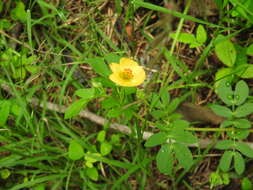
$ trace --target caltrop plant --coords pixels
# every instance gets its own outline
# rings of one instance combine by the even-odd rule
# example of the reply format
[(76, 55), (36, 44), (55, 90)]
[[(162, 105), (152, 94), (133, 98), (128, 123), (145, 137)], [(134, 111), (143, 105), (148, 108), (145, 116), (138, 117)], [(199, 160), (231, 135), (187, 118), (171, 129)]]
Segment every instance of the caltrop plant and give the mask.
[(223, 80), (217, 89), (217, 93), (219, 97), (227, 106), (217, 105), (212, 105), (211, 109), (217, 114), (224, 117), (226, 119), (221, 123), (220, 127), (225, 129), (228, 139), (220, 141), (216, 144), (216, 148), (225, 151), (220, 160), (219, 165), (219, 169), (224, 172), (228, 172), (231, 168), (232, 159), (234, 161), (233, 164), (235, 170), (238, 175), (240, 175), (244, 172), (245, 168), (245, 160), (243, 156), (250, 158), (253, 158), (253, 150), (245, 143), (241, 140), (246, 139), (249, 134), (250, 133), (248, 129), (251, 128), (251, 122), (246, 118), (249, 114), (253, 113), (253, 104), (246, 101), (249, 95), (249, 89), (246, 83), (242, 80), (236, 83), (234, 91), (232, 88), (230, 82)]
[[(161, 146), (156, 156), (156, 163), (159, 170), (162, 173), (173, 176), (177, 168), (181, 168), (188, 169), (193, 165), (193, 157), (188, 145), (193, 144), (197, 142), (197, 138), (190, 132), (186, 130), (189, 127), (190, 123), (180, 118), (179, 114), (173, 113), (177, 107), (185, 97), (180, 99), (181, 98), (176, 98), (170, 102), (169, 94), (166, 88), (162, 88), (159, 94), (154, 94), (151, 99), (151, 114), (157, 121), (154, 125), (161, 130), (157, 133), (149, 137), (145, 144), (146, 147), (150, 147)], [(178, 167), (173, 167), (177, 160), (178, 162)]]

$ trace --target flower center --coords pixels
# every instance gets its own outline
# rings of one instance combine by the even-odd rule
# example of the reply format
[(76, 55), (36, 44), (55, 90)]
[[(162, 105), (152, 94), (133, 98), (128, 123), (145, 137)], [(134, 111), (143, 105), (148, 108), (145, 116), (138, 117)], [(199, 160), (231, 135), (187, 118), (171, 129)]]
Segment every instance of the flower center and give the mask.
[(125, 80), (131, 80), (133, 78), (133, 74), (131, 69), (127, 68), (125, 69), (120, 73), (120, 77)]

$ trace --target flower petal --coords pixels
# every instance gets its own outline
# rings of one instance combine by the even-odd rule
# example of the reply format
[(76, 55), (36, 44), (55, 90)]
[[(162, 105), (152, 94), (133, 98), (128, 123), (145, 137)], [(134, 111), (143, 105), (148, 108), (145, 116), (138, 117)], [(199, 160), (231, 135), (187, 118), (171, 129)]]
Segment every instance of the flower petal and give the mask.
[(110, 65), (109, 63), (109, 66), (113, 73), (120, 72), (121, 70), (121, 68), (119, 64), (115, 63), (111, 63)]
[(123, 57), (123, 58), (120, 59), (120, 66), (125, 67), (129, 67), (138, 66), (138, 63), (131, 59)]

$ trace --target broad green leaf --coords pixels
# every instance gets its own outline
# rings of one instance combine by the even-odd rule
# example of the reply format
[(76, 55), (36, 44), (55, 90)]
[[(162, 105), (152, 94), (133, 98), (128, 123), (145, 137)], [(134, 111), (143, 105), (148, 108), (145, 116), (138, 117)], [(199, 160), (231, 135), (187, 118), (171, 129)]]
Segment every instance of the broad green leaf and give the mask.
[(25, 67), (18, 67), (17, 69), (16, 67), (14, 71), (13, 69), (12, 77), (15, 79), (24, 79), (26, 76), (26, 72), (27, 74)]
[(238, 140), (242, 140), (247, 138), (250, 132), (248, 131), (250, 130), (237, 129), (233, 131), (228, 131), (227, 133), (228, 137), (230, 137), (232, 139)]
[(170, 114), (175, 111), (181, 102), (180, 98), (174, 98), (166, 108), (167, 114)]
[(192, 43), (191, 43), (189, 47), (192, 48), (200, 47), (202, 44), (198, 42), (194, 42)]
[(243, 65), (242, 71), (241, 71), (236, 74), (242, 78), (253, 78), (253, 65), (251, 64), (245, 64), (247, 65)]
[(115, 134), (111, 135), (110, 139), (110, 143), (113, 145), (117, 146), (121, 146), (121, 142), (120, 144), (121, 140), (121, 135), (119, 134)]
[(204, 29), (203, 25), (198, 25), (196, 33), (196, 38), (198, 42), (202, 44), (206, 42), (207, 38), (207, 34), (205, 28)]
[(232, 68), (222, 68), (218, 70), (215, 75), (215, 85), (217, 89), (218, 85), (218, 83), (221, 82), (219, 81), (224, 79), (229, 82), (231, 82), (232, 81), (234, 77), (233, 72), (234, 74), (234, 69)]
[(31, 190), (45, 190), (46, 188), (46, 184), (40, 184), (36, 186)]
[(158, 132), (160, 133), (157, 133), (153, 135), (148, 138), (145, 144), (145, 147), (152, 147), (165, 143), (168, 138), (168, 135), (167, 134), (163, 132)]
[(82, 98), (83, 99), (89, 99), (89, 100), (93, 98), (95, 94), (95, 89), (93, 88), (89, 88), (85, 89), (80, 89), (76, 91), (75, 90), (75, 95), (76, 95)]
[(233, 120), (225, 120), (221, 123), (220, 127), (221, 125), (221, 128), (225, 128), (230, 126), (233, 125), (234, 125), (234, 124)]
[(247, 83), (242, 80), (238, 82), (237, 82), (234, 93), (234, 100), (236, 105), (239, 105), (245, 102), (245, 101), (248, 97), (249, 93), (249, 88), (247, 84)]
[(185, 120), (182, 120), (178, 119), (180, 120), (175, 120), (172, 124), (174, 128), (181, 129), (185, 129), (189, 127), (190, 123), (189, 122)]
[(247, 49), (247, 55), (253, 56), (253, 44), (251, 44)]
[(11, 171), (7, 169), (3, 169), (0, 171), (0, 175), (3, 180), (4, 180), (8, 179), (11, 174)]
[(162, 103), (165, 107), (166, 106), (169, 104), (170, 100), (170, 95), (167, 89), (167, 88), (164, 87), (160, 89), (160, 93), (159, 94), (161, 98)]
[(101, 130), (97, 135), (97, 138), (96, 138), (98, 142), (102, 143), (103, 142), (105, 141), (106, 131), (105, 130)]
[(74, 140), (72, 140), (69, 145), (68, 151), (68, 155), (71, 160), (77, 160), (81, 159), (84, 155), (84, 152), (82, 146)]
[(233, 156), (233, 152), (231, 151), (225, 151), (221, 158), (219, 163), (219, 167), (223, 172), (227, 172), (229, 171)]
[(251, 128), (251, 122), (249, 120), (245, 119), (240, 119), (233, 121), (234, 126), (237, 128), (245, 129), (250, 128)]
[(152, 93), (151, 100), (150, 109), (151, 111), (154, 107), (157, 108), (162, 108), (165, 106), (161, 103), (160, 98), (160, 96), (156, 93)]
[(231, 82), (225, 79), (223, 80), (221, 80), (216, 90), (218, 95), (225, 104), (229, 105), (233, 105), (233, 96), (234, 92), (232, 90), (231, 86)]
[(223, 141), (219, 141), (215, 146), (216, 149), (222, 150), (231, 149), (229, 148), (233, 147), (234, 142), (231, 140), (221, 140)]
[(216, 114), (227, 118), (231, 118), (233, 115), (232, 111), (228, 108), (224, 106), (216, 105), (211, 105), (210, 107), (215, 114), (216, 112)]
[(115, 118), (120, 116), (123, 112), (122, 108), (113, 108), (109, 110), (106, 115), (108, 118)]
[(102, 108), (105, 109), (109, 109), (113, 107), (118, 107), (120, 105), (118, 100), (116, 98), (112, 97), (107, 97), (109, 98), (104, 99), (101, 104)]
[(64, 119), (69, 119), (73, 117), (74, 116), (78, 115), (82, 109), (84, 109), (87, 103), (87, 100), (85, 99), (81, 99), (77, 101), (76, 101), (68, 107), (64, 115)]
[(12, 19), (21, 21), (22, 22), (26, 22), (26, 20), (27, 14), (25, 10), (25, 6), (23, 2), (22, 1), (18, 1), (16, 2), (16, 6), (15, 8), (11, 10), (11, 15)]
[(108, 77), (111, 72), (107, 65), (105, 64), (104, 59), (99, 57), (94, 57), (96, 58), (90, 58), (85, 61), (92, 67), (92, 70), (93, 68), (95, 72), (105, 77)]
[(102, 156), (106, 156), (107, 155), (111, 152), (112, 148), (112, 145), (111, 144), (107, 142), (103, 142), (100, 146), (100, 152)]
[(242, 142), (236, 142), (235, 144), (236, 146), (234, 147), (244, 155), (248, 157), (253, 158), (253, 151), (251, 147), (247, 144)]
[(115, 63), (119, 63), (120, 61), (121, 56), (118, 55), (114, 53), (109, 53), (104, 56), (106, 57), (104, 57), (108, 64)]
[(21, 112), (22, 114), (22, 110), (21, 107), (16, 103), (18, 102), (13, 101), (12, 105), (11, 106), (11, 113), (15, 115), (16, 116), (20, 116)]
[(91, 179), (95, 181), (97, 181), (99, 176), (98, 173), (97, 169), (95, 168), (97, 167), (90, 167), (92, 168), (87, 167), (86, 170), (86, 175)]
[(173, 149), (175, 153), (175, 156), (179, 162), (179, 163), (183, 168), (188, 169), (193, 165), (193, 157), (191, 152), (187, 146), (183, 144), (178, 143), (174, 143), (173, 145), (174, 149)]
[(182, 130), (180, 129), (175, 128), (175, 130), (174, 128), (171, 132), (171, 136), (172, 136), (171, 138), (175, 139), (176, 143), (177, 142), (188, 144), (192, 144), (197, 143), (198, 140), (196, 136), (194, 136), (191, 132)]
[(246, 177), (244, 177), (241, 182), (241, 190), (252, 190), (253, 186), (252, 182)]
[(174, 160), (173, 161), (173, 156), (170, 145), (169, 144), (165, 144), (163, 145), (162, 145), (156, 157), (156, 163), (158, 168), (161, 173), (166, 174), (170, 174), (172, 173), (172, 169)]
[[(194, 35), (189, 33), (180, 33), (177, 39), (179, 42), (184, 43), (189, 43), (187, 44), (195, 43), (196, 41), (196, 39)], [(171, 33), (170, 36), (172, 39), (175, 39), (176, 35), (176, 33)]]
[(151, 112), (151, 115), (157, 120), (164, 117), (168, 115), (169, 114), (165, 111), (161, 110), (155, 110)]
[(230, 67), (231, 67), (235, 64), (236, 56), (236, 52), (235, 48), (233, 44), (230, 40), (224, 40), (226, 41), (221, 41), (221, 42), (215, 45), (215, 52), (218, 57), (222, 62), (224, 64)]
[(237, 108), (234, 113), (234, 116), (240, 118), (238, 117), (243, 117), (247, 116), (252, 113), (253, 113), (253, 103), (246, 103), (238, 107)]
[[(246, 48), (241, 46), (237, 44), (235, 44), (235, 48), (237, 52), (237, 55), (235, 64), (236, 66), (240, 66), (244, 65), (248, 63), (248, 58), (246, 54), (247, 49)], [(235, 70), (234, 67), (233, 70)]]
[(3, 101), (0, 108), (0, 127), (5, 125), (8, 119), (10, 111), (11, 102), (6, 100), (7, 101)]
[(245, 162), (243, 158), (240, 153), (236, 152), (234, 152), (234, 166), (236, 171), (238, 175), (240, 175), (244, 172), (245, 168)]
[(11, 26), (11, 24), (9, 20), (5, 19), (0, 19), (0, 29), (4, 29), (2, 30), (7, 29), (9, 29)]
[(29, 73), (34, 74), (38, 73), (40, 68), (39, 66), (33, 65), (28, 65), (26, 66), (25, 67), (25, 68)]

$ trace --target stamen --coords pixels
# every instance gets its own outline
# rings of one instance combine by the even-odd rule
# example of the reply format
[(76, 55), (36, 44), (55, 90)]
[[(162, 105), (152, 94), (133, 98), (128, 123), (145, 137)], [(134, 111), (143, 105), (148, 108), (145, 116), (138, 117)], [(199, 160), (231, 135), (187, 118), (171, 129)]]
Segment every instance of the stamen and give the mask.
[(122, 79), (127, 80), (129, 80), (133, 78), (133, 74), (131, 69), (127, 68), (123, 70), (125, 71), (121, 72), (121, 75)]

